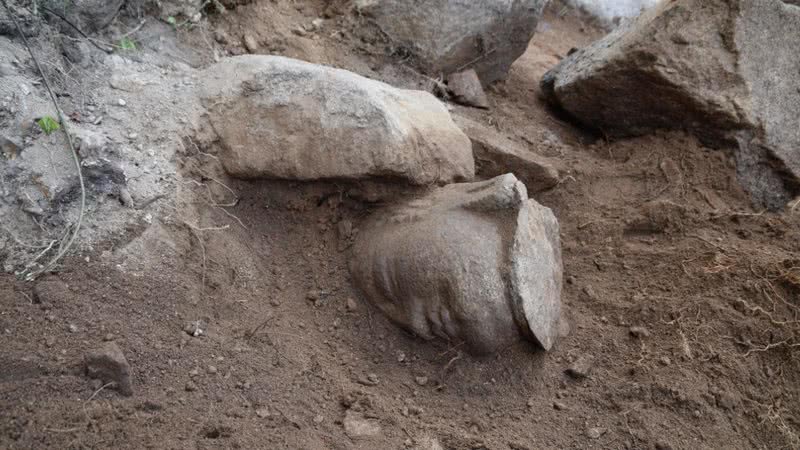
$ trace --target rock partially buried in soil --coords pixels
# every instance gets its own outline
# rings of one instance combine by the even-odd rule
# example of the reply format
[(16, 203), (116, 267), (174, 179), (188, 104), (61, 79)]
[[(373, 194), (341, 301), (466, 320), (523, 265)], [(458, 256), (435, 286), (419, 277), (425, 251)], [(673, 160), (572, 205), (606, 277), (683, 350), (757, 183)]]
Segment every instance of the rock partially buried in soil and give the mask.
[(511, 172), (522, 181), (530, 192), (534, 193), (555, 187), (559, 182), (558, 161), (540, 155), (523, 147), (509, 139), (494, 129), (462, 116), (454, 115), (454, 121), (469, 138), (472, 142), (476, 168), (479, 174), (486, 176), (496, 176)]
[(122, 394), (126, 396), (131, 396), (133, 392), (131, 380), (130, 366), (120, 348), (113, 342), (106, 342), (101, 348), (88, 354), (85, 359), (86, 367), (86, 372), (89, 377), (95, 379), (99, 379), (104, 383), (112, 382), (116, 384), (116, 389)]
[(797, 124), (797, 113), (800, 109), (800, 45), (800, 9), (778, 0), (678, 0), (662, 3), (589, 46), (570, 55), (544, 76), (541, 83), (545, 97), (581, 122), (610, 136), (638, 135), (657, 129), (689, 129), (711, 146), (737, 145), (737, 171), (740, 180), (758, 202), (772, 209), (782, 208), (800, 186), (800, 128)]
[(478, 108), (489, 109), (489, 101), (484, 91), (479, 78), (474, 69), (464, 71), (449, 75), (447, 78), (447, 85), (456, 102), (468, 106), (473, 106)]
[(524, 185), (509, 173), (488, 181), (447, 185), (425, 196), (374, 214), (364, 225), (354, 248), (350, 268), (355, 283), (366, 297), (397, 324), (426, 339), (441, 337), (457, 343), (463, 342), (471, 352), (481, 354), (494, 352), (524, 337), (537, 343), (549, 351), (557, 337), (561, 306), (562, 266), (558, 223), (550, 210), (529, 199)]
[(469, 68), (474, 68), (485, 85), (505, 78), (512, 63), (524, 53), (535, 31), (546, 0), (371, 0), (355, 0), (359, 11), (371, 17), (382, 31), (398, 44), (409, 50), (419, 61), (425, 70), (432, 74), (450, 74)]
[(378, 421), (373, 419), (367, 419), (361, 414), (351, 410), (346, 411), (343, 423), (345, 431), (348, 437), (355, 440), (376, 438), (381, 435), (381, 427)]
[(227, 59), (204, 70), (201, 96), (208, 109), (209, 121), (220, 138), (223, 149), (221, 156), (223, 166), (233, 176), (243, 178), (270, 178), (304, 180), (382, 178), (401, 179), (417, 185), (472, 179), (475, 173), (470, 141), (454, 124), (445, 106), (432, 95), (426, 92), (400, 89), (342, 70), (277, 56), (248, 55)]

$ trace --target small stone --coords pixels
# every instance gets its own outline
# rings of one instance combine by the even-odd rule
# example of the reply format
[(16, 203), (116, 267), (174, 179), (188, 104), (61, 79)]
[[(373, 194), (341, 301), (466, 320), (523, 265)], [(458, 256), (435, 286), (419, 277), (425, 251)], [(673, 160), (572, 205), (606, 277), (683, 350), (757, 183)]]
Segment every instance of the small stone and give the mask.
[(448, 90), (453, 93), (453, 98), (456, 102), (467, 106), (471, 106), (484, 109), (488, 109), (490, 105), (475, 69), (470, 69), (462, 72), (449, 75), (447, 79)]
[(254, 37), (253, 36), (249, 34), (245, 34), (243, 38), (244, 44), (248, 52), (252, 53), (256, 53), (258, 50), (258, 44)]
[(629, 330), (630, 335), (636, 338), (646, 338), (650, 336), (650, 333), (648, 329), (644, 327), (640, 326), (632, 326)]
[(68, 328), (70, 333), (75, 333), (79, 331), (79, 330), (77, 326), (73, 324), (69, 324), (69, 326)]
[(591, 285), (588, 285), (583, 288), (584, 295), (585, 294), (589, 300), (596, 300), (599, 298), (598, 297)]
[(199, 370), (195, 368), (195, 369), (190, 370), (189, 375), (189, 376), (193, 378), (199, 376)]
[(201, 320), (198, 320), (187, 323), (184, 327), (184, 331), (189, 335), (194, 337), (198, 337), (204, 334), (207, 328), (207, 324)]
[(353, 297), (348, 297), (346, 301), (346, 309), (351, 312), (356, 310), (358, 306), (356, 301)]
[(116, 384), (116, 388), (122, 395), (129, 396), (133, 394), (131, 381), (130, 366), (117, 344), (113, 342), (107, 342), (98, 350), (88, 354), (85, 359), (86, 369), (87, 375), (91, 378), (100, 380), (104, 383), (113, 382)]
[(270, 416), (270, 412), (269, 412), (268, 408), (264, 407), (265, 408), (260, 408), (256, 410), (256, 415), (260, 418), (266, 418)]
[(568, 276), (566, 280), (567, 284), (574, 285), (576, 282), (576, 278), (573, 276)]
[(377, 420), (371, 419), (366, 419), (363, 415), (352, 410), (348, 410), (343, 421), (345, 432), (350, 439), (364, 439), (375, 438), (381, 434), (381, 427)]
[(404, 362), (406, 360), (406, 356), (404, 352), (401, 351), (397, 353), (397, 362), (400, 363)]
[(367, 377), (362, 377), (356, 380), (358, 383), (367, 386), (374, 386), (378, 384), (379, 380), (376, 374), (372, 373), (371, 373), (366, 376)]
[(190, 381), (186, 383), (185, 387), (185, 391), (190, 392), (196, 391), (197, 389), (197, 385), (192, 381)]
[(429, 380), (428, 377), (424, 376), (416, 376), (415, 379), (416, 384), (420, 386), (425, 386), (427, 385)]
[(318, 414), (313, 418), (313, 422), (316, 424), (320, 424), (324, 421), (324, 417), (323, 416)]
[(697, 419), (699, 419), (701, 416), (701, 412), (698, 410), (694, 410), (693, 413), (693, 417)]
[(115, 340), (114, 339), (114, 335), (110, 333), (107, 333), (103, 338), (103, 340), (107, 342)]
[(276, 299), (272, 299), (270, 302), (271, 306), (276, 307), (280, 306), (280, 301)]
[(665, 366), (669, 366), (671, 363), (670, 357), (664, 356), (659, 359), (659, 360), (661, 364)]
[(211, 365), (207, 367), (207, 372), (210, 374), (217, 374), (218, 370), (215, 366)]
[(582, 379), (587, 378), (590, 374), (592, 370), (593, 361), (593, 357), (586, 355), (582, 355), (575, 360), (570, 367), (565, 370), (566, 374), (575, 379)]
[(128, 137), (130, 140), (134, 140), (138, 138), (138, 134), (133, 132), (129, 134)]
[(123, 107), (127, 105), (127, 102), (123, 99), (121, 98), (117, 100), (117, 104), (118, 106)]
[(591, 427), (586, 430), (586, 435), (591, 439), (599, 439), (602, 435), (606, 433), (606, 429), (597, 427)]
[(564, 403), (556, 401), (553, 402), (553, 407), (555, 410), (562, 411), (566, 409), (566, 405)]

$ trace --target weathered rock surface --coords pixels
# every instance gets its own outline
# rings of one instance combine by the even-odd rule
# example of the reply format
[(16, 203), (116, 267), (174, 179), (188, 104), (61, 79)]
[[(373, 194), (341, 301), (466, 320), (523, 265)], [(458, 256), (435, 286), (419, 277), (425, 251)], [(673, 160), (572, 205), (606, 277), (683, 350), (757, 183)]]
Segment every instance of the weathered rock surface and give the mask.
[(98, 350), (88, 354), (86, 357), (86, 368), (87, 374), (90, 378), (99, 379), (105, 383), (114, 382), (118, 391), (125, 396), (129, 396), (133, 394), (131, 379), (130, 366), (120, 348), (113, 342), (107, 342)]
[(479, 77), (473, 68), (468, 70), (452, 74), (447, 77), (447, 82), (448, 88), (456, 102), (468, 106), (472, 106), (485, 109), (489, 109), (489, 101), (482, 86)]
[(559, 181), (558, 162), (529, 150), (505, 137), (499, 132), (466, 117), (454, 115), (454, 121), (471, 140), (476, 164), (476, 169), (481, 175), (491, 177), (511, 172), (524, 183), (529, 192), (539, 192), (556, 186)]
[(360, 413), (350, 410), (348, 410), (343, 421), (345, 431), (348, 437), (355, 440), (369, 439), (379, 437), (381, 434), (381, 427), (378, 421), (374, 419), (367, 419)]
[(433, 74), (448, 74), (474, 67), (484, 85), (505, 78), (512, 63), (524, 53), (536, 28), (547, 0), (357, 0), (356, 4), (360, 11), (373, 18), (382, 31), (399, 44), (404, 46), (416, 56), (425, 70)]
[(524, 185), (510, 173), (488, 181), (447, 185), (425, 196), (377, 213), (364, 224), (355, 247), (350, 266), (353, 279), (364, 295), (394, 322), (425, 339), (438, 337), (465, 344), (468, 349), (476, 353), (494, 352), (523, 337), (537, 342), (545, 349), (551, 349), (558, 334), (562, 270), (558, 223), (550, 210), (529, 199)]
[(690, 130), (712, 146), (738, 142), (737, 162), (740, 180), (758, 202), (772, 208), (782, 208), (797, 188), (800, 171), (800, 128), (797, 123), (797, 113), (800, 109), (800, 29), (800, 9), (779, 0), (677, 0), (660, 4), (591, 45), (572, 54), (544, 76), (541, 86), (545, 96), (580, 121), (611, 136), (638, 135), (658, 128)]
[(125, 1), (123, 0), (72, 0), (69, 4), (65, 4), (63, 8), (53, 8), (54, 11), (68, 18), (85, 32), (95, 32), (101, 30), (110, 24), (117, 14)]
[(228, 59), (209, 68), (202, 75), (201, 95), (208, 110), (209, 121), (220, 138), (223, 149), (221, 161), (231, 175), (242, 178), (272, 178), (301, 180), (383, 178), (401, 179), (419, 185), (470, 179), (475, 175), (470, 141), (454, 124), (445, 106), (428, 92), (403, 90), (341, 70), (282, 57), (247, 55)]

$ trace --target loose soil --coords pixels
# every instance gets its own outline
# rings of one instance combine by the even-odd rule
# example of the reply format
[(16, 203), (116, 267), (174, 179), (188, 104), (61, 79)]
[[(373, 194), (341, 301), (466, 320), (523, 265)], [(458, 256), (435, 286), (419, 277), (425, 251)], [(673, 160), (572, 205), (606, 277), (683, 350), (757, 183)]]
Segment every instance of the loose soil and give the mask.
[[(560, 159), (568, 169), (559, 185), (535, 198), (554, 210), (560, 222), (565, 266), (564, 308), (571, 332), (549, 353), (522, 342), (492, 357), (478, 359), (463, 352), (457, 344), (424, 341), (399, 330), (361, 299), (351, 286), (347, 270), (348, 250), (361, 219), (380, 204), (363, 201), (362, 186), (343, 183), (242, 182), (225, 178), (214, 156), (215, 146), (199, 144), (203, 152), (180, 152), (181, 177), (198, 181), (181, 189), (179, 207), (155, 213), (151, 224), (129, 225), (126, 234), (66, 260), (62, 271), (39, 281), (42, 294), (34, 296), (34, 284), (0, 275), (0, 448), (435, 448), (462, 449), (619, 448), (800, 448), (800, 368), (797, 357), (800, 284), (800, 208), (778, 213), (754, 211), (737, 181), (730, 153), (706, 148), (688, 135), (672, 132), (610, 143), (570, 125), (538, 101), (538, 78), (572, 47), (584, 45), (602, 34), (556, 4), (549, 8), (527, 53), (514, 65), (508, 80), (490, 89), (491, 111), (453, 106), (453, 111), (490, 125), (534, 151)], [(337, 66), (407, 87), (431, 86), (358, 17), (336, 14), (336, 4), (259, 0), (210, 19), (208, 26), (229, 54), (245, 53), (243, 36), (250, 33), (262, 53), (276, 53)], [(135, 394), (128, 398), (83, 376), (83, 356), (107, 340), (115, 340), (131, 363)], [(357, 440), (346, 434), (343, 422), (347, 409), (381, 426), (378, 436)], [(326, 13), (333, 14), (316, 33), (291, 32)], [(187, 323), (201, 320), (207, 331), (196, 338), (183, 331)], [(381, 203), (415, 193), (388, 186)], [(180, 32), (183, 42), (202, 42), (199, 29)], [(225, 184), (239, 197), (234, 207), (216, 207), (233, 199)], [(566, 371), (579, 361), (584, 378)]]

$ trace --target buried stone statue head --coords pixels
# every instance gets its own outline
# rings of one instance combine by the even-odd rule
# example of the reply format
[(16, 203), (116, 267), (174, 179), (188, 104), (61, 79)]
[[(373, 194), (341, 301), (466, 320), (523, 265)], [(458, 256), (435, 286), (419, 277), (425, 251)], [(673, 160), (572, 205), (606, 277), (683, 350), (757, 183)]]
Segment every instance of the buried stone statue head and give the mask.
[(493, 353), (522, 338), (532, 340), (548, 351), (557, 339), (561, 309), (562, 265), (558, 223), (549, 209), (528, 198), (525, 186), (510, 173), (487, 181), (446, 185), (427, 195), (376, 213), (365, 223), (355, 246), (350, 268), (355, 282), (367, 299), (397, 324), (426, 339), (437, 337), (464, 344), (469, 351), (478, 354)]

